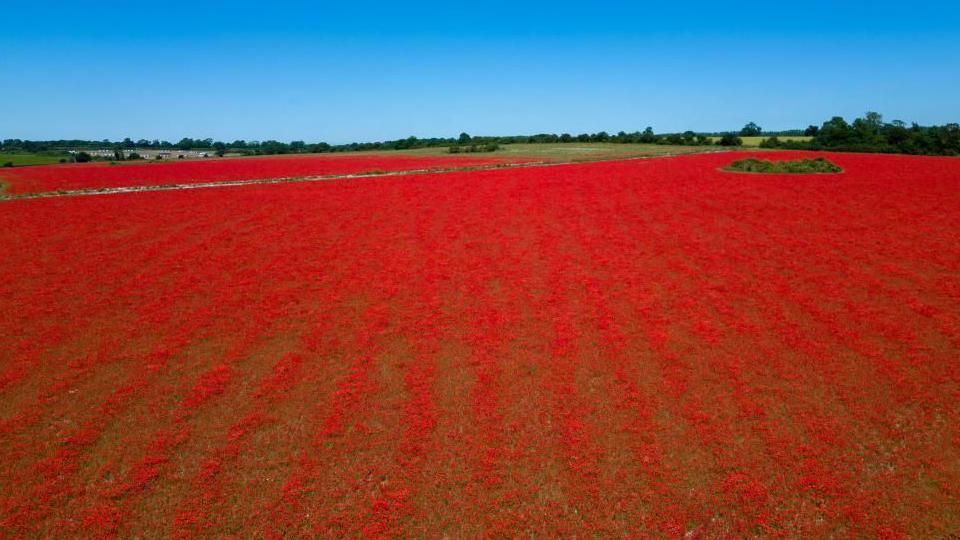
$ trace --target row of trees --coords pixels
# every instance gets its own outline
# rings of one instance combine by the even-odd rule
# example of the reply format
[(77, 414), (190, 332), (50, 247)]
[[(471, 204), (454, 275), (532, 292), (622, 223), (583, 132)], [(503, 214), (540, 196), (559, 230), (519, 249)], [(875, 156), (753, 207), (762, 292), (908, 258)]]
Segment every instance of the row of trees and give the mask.
[[(633, 143), (676, 145), (703, 145), (738, 146), (742, 144), (740, 137), (756, 137), (764, 133), (759, 125), (751, 121), (738, 132), (714, 133), (699, 133), (688, 131), (681, 133), (657, 134), (649, 127), (642, 131), (610, 133), (554, 134), (545, 133), (517, 136), (472, 136), (464, 132), (455, 138), (418, 138), (413, 136), (395, 140), (334, 145), (323, 142), (309, 144), (302, 141), (281, 142), (276, 140), (256, 141), (237, 140), (229, 143), (208, 138), (202, 139), (183, 138), (175, 144), (168, 141), (125, 138), (120, 142), (73, 140), (39, 141), (7, 139), (0, 142), (0, 151), (40, 153), (47, 152), (61, 152), (65, 149), (106, 148), (121, 152), (136, 148), (195, 150), (207, 150), (221, 156), (228, 152), (259, 154), (316, 153), (380, 150), (400, 150), (433, 147), (483, 147), (519, 143)], [(849, 124), (841, 117), (835, 117), (819, 126), (811, 126), (804, 131), (795, 130), (770, 133), (760, 146), (771, 148), (781, 148), (953, 155), (960, 155), (960, 126), (954, 124), (926, 127), (897, 121), (885, 123), (880, 114), (871, 112)], [(802, 134), (813, 138), (809, 141), (781, 140), (779, 136), (793, 136)]]
[(842, 117), (834, 117), (821, 125), (808, 127), (804, 134), (813, 138), (808, 141), (783, 141), (776, 137), (772, 137), (763, 141), (760, 146), (768, 148), (776, 148), (818, 150), (939, 155), (960, 155), (960, 124), (952, 123), (941, 126), (924, 127), (914, 123), (909, 126), (901, 121), (884, 122), (882, 115), (875, 112), (869, 112), (849, 123)]
[[(605, 132), (573, 134), (566, 133), (560, 134), (541, 133), (532, 135), (506, 136), (473, 136), (462, 132), (458, 138), (419, 138), (415, 136), (394, 140), (333, 145), (324, 142), (308, 143), (299, 140), (287, 142), (273, 140), (259, 141), (236, 140), (232, 142), (216, 141), (210, 138), (201, 139), (183, 138), (175, 144), (169, 141), (140, 139), (135, 141), (130, 138), (115, 142), (108, 140), (65, 140), (33, 141), (17, 139), (6, 139), (0, 142), (0, 151), (37, 153), (61, 151), (65, 149), (113, 149), (117, 151), (128, 151), (132, 149), (206, 150), (222, 155), (229, 151), (252, 154), (316, 153), (379, 150), (398, 150), (422, 148), (477, 145), (481, 146), (526, 143), (634, 143), (680, 145), (712, 145), (711, 136), (721, 135), (689, 132), (665, 134), (655, 134), (651, 126), (642, 131), (610, 133)], [(760, 130), (752, 123), (743, 129), (752, 133), (751, 129)]]

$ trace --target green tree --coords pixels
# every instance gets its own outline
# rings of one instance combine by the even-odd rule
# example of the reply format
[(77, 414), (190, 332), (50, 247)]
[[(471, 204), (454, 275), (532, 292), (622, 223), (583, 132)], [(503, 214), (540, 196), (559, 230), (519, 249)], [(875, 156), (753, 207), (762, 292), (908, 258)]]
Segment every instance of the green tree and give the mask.
[(835, 146), (846, 143), (852, 138), (853, 133), (850, 125), (841, 116), (835, 116), (823, 124), (815, 138), (815, 141), (825, 146)]
[(758, 125), (752, 121), (748, 123), (741, 129), (740, 134), (742, 136), (759, 136), (762, 134), (762, 130), (759, 125)]

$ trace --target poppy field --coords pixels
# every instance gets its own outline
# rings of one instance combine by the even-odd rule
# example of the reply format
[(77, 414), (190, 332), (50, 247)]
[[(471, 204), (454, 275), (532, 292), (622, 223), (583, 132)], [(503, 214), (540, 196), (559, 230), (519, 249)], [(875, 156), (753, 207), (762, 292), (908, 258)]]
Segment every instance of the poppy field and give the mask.
[(139, 162), (130, 164), (103, 162), (32, 166), (0, 170), (0, 183), (7, 184), (5, 191), (11, 194), (22, 194), (91, 189), (183, 184), (358, 174), (398, 171), (451, 169), (523, 162), (526, 159), (455, 156), (373, 155), (367, 156), (326, 154), (305, 156), (281, 156), (150, 162)]
[[(763, 160), (827, 157), (844, 170), (833, 174), (743, 174), (722, 169), (756, 152), (724, 152), (675, 157), (197, 189), (0, 201), (0, 537), (571, 537), (947, 537), (960, 533), (960, 164), (957, 158), (786, 152), (762, 153)], [(10, 186), (17, 191), (132, 184), (117, 171), (143, 166), (62, 167)], [(276, 158), (277, 175), (321, 174), (292, 158)], [(236, 167), (206, 178), (257, 178), (270, 173)], [(226, 161), (169, 164), (188, 169)]]

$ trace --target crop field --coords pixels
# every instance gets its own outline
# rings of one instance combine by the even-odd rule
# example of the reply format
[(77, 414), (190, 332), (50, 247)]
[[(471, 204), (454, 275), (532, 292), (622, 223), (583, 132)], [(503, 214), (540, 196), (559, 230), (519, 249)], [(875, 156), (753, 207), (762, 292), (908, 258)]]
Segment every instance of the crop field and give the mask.
[[(769, 138), (771, 136), (764, 135), (760, 136), (742, 136), (740, 137), (745, 147), (759, 147), (761, 142)], [(813, 139), (809, 136), (778, 136), (777, 138), (782, 142), (792, 141), (801, 142), (807, 142)], [(722, 137), (709, 137), (715, 143), (719, 141)]]
[(7, 184), (5, 191), (11, 194), (38, 193), (71, 190), (199, 183), (371, 173), (393, 171), (447, 169), (513, 163), (525, 160), (483, 157), (390, 155), (340, 155), (322, 154), (318, 155), (192, 160), (165, 162), (139, 162), (131, 164), (116, 164), (101, 162), (0, 169), (0, 183)]
[[(960, 162), (955, 158), (784, 152), (725, 152), (659, 158), (197, 189), (0, 201), (0, 537), (556, 537), (948, 537), (960, 533)], [(59, 172), (11, 181), (16, 192), (156, 180), (145, 166), (58, 167)], [(722, 171), (736, 159), (827, 157), (844, 172), (812, 175), (748, 174)], [(238, 161), (258, 170), (224, 168), (216, 178), (317, 174), (327, 165), (282, 158), (197, 162), (197, 167)], [(352, 171), (389, 165), (358, 161)], [(185, 162), (181, 181), (199, 178)]]
[(505, 144), (498, 150), (487, 155), (491, 156), (530, 159), (535, 158), (551, 161), (572, 162), (622, 158), (645, 157), (693, 153), (715, 150), (708, 147), (631, 143), (525, 143), (523, 144)]
[(483, 167), (531, 162), (570, 162), (670, 155), (710, 151), (709, 147), (681, 146), (650, 144), (579, 143), (548, 144), (509, 144), (492, 153), (449, 155), (446, 147), (384, 152), (349, 152), (330, 154), (284, 155), (264, 157), (241, 157), (122, 163), (98, 162), (12, 169), (0, 169), (0, 194), (19, 195), (64, 191), (154, 186), (159, 185), (208, 183), (390, 172), (438, 170)]
[(69, 157), (67, 154), (59, 155), (55, 155), (28, 153), (8, 153), (0, 152), (0, 166), (10, 163), (13, 166), (37, 165), (54, 164), (59, 163), (60, 159), (65, 159)]

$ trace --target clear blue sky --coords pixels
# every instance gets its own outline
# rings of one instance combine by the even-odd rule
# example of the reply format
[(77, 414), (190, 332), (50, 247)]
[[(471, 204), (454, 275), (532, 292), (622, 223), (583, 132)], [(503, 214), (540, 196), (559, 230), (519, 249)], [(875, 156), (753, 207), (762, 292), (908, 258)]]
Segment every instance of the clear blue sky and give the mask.
[(876, 109), (888, 118), (927, 123), (960, 122), (960, 1), (774, 1), (600, 2), (490, 2), (255, 2), (147, 3), (125, 2), (8, 2), (0, 10), (0, 138), (164, 138), (268, 139), (343, 142), (417, 136), (554, 132), (634, 131), (650, 125), (658, 132), (732, 130), (752, 120), (769, 130), (803, 127), (837, 114), (852, 117)]

